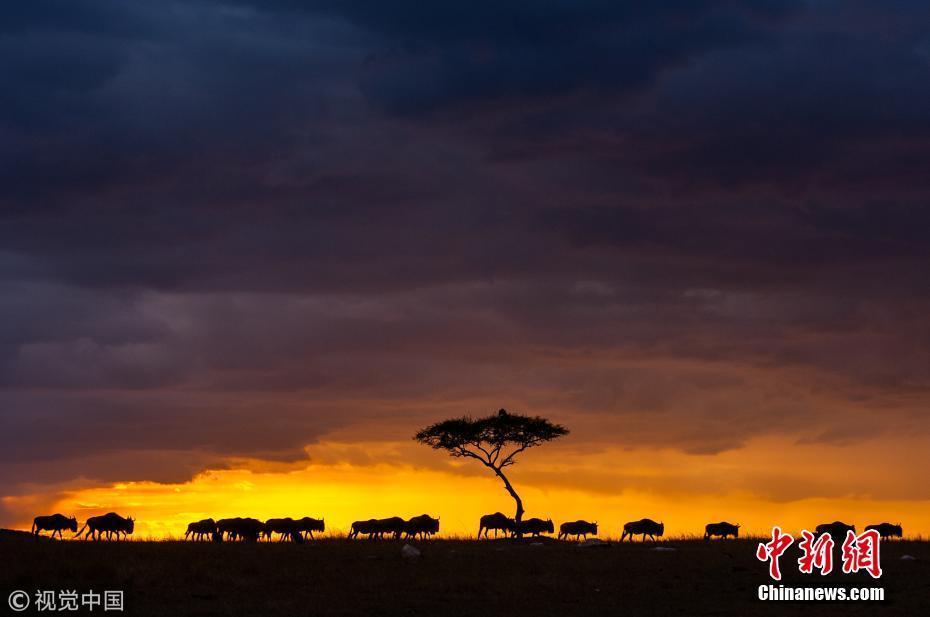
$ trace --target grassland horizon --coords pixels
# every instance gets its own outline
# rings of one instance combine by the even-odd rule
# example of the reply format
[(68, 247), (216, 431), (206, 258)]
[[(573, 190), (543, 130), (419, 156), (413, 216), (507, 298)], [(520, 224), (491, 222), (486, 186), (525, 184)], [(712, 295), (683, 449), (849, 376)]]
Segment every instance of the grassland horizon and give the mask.
[[(652, 543), (611, 543), (608, 548), (579, 548), (574, 542), (436, 539), (411, 543), (422, 553), (414, 560), (401, 555), (402, 541), (350, 541), (340, 538), (325, 538), (302, 545), (283, 543), (196, 543), (176, 541), (88, 542), (37, 542), (21, 535), (0, 540), (6, 557), (0, 564), (0, 589), (123, 589), (128, 615), (428, 615), (440, 611), (459, 615), (520, 614), (555, 616), (626, 614), (765, 615), (783, 614), (787, 603), (763, 603), (757, 599), (757, 586), (770, 583), (766, 566), (755, 558), (755, 539), (716, 541), (668, 539), (656, 546)], [(785, 585), (885, 587), (885, 602), (804, 603), (805, 615), (916, 615), (924, 608), (930, 543), (903, 540), (882, 544), (884, 575), (877, 581), (863, 574), (801, 575), (784, 560)]]

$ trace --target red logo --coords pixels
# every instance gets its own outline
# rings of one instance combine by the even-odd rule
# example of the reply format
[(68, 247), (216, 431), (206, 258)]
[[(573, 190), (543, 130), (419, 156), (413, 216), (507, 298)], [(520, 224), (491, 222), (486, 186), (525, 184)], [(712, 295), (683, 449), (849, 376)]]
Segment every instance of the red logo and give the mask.
[(820, 569), (821, 576), (829, 574), (833, 568), (833, 549), (835, 544), (829, 532), (818, 536), (806, 530), (801, 531), (803, 539), (799, 543), (799, 547), (802, 551), (802, 555), (798, 560), (800, 573), (811, 574), (814, 568)]
[[(870, 530), (858, 535), (849, 529), (842, 545), (842, 572), (848, 574), (865, 570), (874, 578), (879, 578), (882, 574), (880, 563), (880, 536), (878, 531)], [(816, 567), (823, 576), (833, 571), (833, 551), (835, 543), (830, 533), (815, 534), (807, 530), (801, 530), (802, 539), (798, 544), (802, 554), (798, 559), (799, 572), (811, 575)], [(760, 561), (769, 562), (769, 572), (772, 579), (781, 580), (780, 558), (795, 541), (791, 535), (783, 533), (779, 526), (774, 526), (771, 541), (757, 545), (756, 556)]]
[(842, 569), (844, 573), (854, 573), (864, 569), (874, 578), (879, 578), (882, 573), (879, 556), (880, 537), (878, 531), (874, 530), (867, 531), (858, 536), (850, 529), (842, 546), (842, 556), (843, 560)]
[(759, 561), (770, 561), (769, 567), (770, 575), (774, 580), (781, 580), (781, 573), (779, 563), (779, 559), (786, 550), (795, 541), (789, 534), (782, 534), (780, 527), (773, 527), (772, 540), (767, 543), (758, 545), (756, 554)]

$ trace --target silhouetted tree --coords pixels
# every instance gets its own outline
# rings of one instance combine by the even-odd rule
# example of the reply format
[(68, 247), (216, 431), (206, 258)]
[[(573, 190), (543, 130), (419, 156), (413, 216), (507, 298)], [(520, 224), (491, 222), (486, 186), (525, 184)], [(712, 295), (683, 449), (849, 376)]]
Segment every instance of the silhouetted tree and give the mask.
[(502, 408), (497, 414), (482, 418), (473, 419), (469, 417), (445, 420), (422, 429), (414, 436), (415, 440), (436, 449), (446, 450), (451, 456), (473, 458), (490, 468), (503, 481), (505, 488), (516, 502), (516, 523), (521, 521), (524, 510), (522, 501), (502, 469), (516, 463), (515, 457), (526, 449), (543, 444), (568, 434), (569, 430), (544, 418), (510, 413)]

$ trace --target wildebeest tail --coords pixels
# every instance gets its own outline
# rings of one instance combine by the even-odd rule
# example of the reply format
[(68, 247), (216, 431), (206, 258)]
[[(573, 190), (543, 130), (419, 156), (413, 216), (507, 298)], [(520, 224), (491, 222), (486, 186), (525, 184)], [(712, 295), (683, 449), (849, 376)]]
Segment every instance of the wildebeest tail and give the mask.
[(85, 522), (84, 526), (79, 530), (75, 533), (75, 536), (80, 536), (83, 531), (87, 528), (87, 522)]

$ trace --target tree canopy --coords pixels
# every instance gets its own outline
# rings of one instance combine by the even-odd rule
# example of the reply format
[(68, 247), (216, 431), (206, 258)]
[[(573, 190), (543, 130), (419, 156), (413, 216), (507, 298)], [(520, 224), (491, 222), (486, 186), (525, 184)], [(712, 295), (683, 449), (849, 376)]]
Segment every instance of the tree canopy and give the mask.
[(438, 422), (419, 431), (413, 438), (419, 442), (438, 450), (445, 450), (453, 457), (474, 458), (493, 470), (504, 483), (505, 488), (514, 499), (517, 505), (515, 518), (518, 524), (524, 511), (521, 499), (502, 470), (516, 462), (516, 456), (527, 449), (546, 443), (569, 433), (568, 429), (539, 416), (530, 416), (508, 412), (502, 408), (495, 414), (481, 418), (461, 417)]
[(502, 468), (514, 464), (516, 455), (529, 448), (534, 447), (568, 434), (568, 429), (539, 416), (534, 417), (511, 413), (502, 409), (496, 414), (481, 418), (464, 417), (442, 421), (426, 427), (416, 434), (415, 439), (433, 448), (447, 450), (452, 456), (475, 458), (490, 466)]

